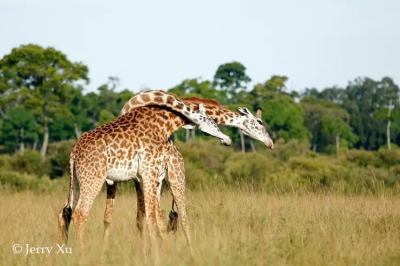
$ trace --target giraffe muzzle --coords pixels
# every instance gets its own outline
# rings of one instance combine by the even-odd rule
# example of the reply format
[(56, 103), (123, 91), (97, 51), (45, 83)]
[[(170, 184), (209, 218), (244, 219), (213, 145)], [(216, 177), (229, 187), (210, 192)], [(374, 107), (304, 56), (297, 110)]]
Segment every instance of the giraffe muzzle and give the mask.
[(228, 137), (221, 139), (221, 143), (226, 146), (231, 146), (232, 144), (232, 140)]
[(273, 141), (271, 140), (269, 140), (265, 142), (266, 147), (272, 150), (274, 150), (275, 147)]

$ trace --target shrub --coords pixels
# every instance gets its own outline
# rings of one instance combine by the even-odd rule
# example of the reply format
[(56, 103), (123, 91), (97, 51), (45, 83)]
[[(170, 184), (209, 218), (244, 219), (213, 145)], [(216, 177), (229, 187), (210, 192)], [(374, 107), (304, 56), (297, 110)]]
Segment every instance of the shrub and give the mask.
[(373, 152), (362, 150), (348, 150), (346, 153), (346, 157), (350, 162), (354, 162), (360, 166), (367, 167), (365, 166), (371, 165), (369, 166), (375, 165), (379, 166), (380, 162), (379, 158), (377, 158)]
[(381, 161), (383, 166), (388, 167), (390, 167), (397, 164), (400, 164), (400, 150), (379, 150), (378, 153), (377, 153)]
[(268, 155), (271, 156), (278, 158), (283, 161), (287, 161), (289, 158), (301, 155), (307, 154), (311, 154), (314, 153), (309, 150), (309, 143), (305, 141), (303, 142), (299, 142), (299, 141), (295, 139), (289, 140), (286, 144), (283, 139), (278, 139), (275, 143), (275, 150), (268, 152)]
[(47, 159), (48, 159), (50, 171), (50, 177), (53, 178), (61, 177), (68, 174), (69, 170), (69, 159), (70, 151), (76, 141), (74, 140), (70, 140), (66, 141), (62, 141), (50, 144), (49, 146)]
[(0, 169), (6, 169), (11, 170), (10, 160), (10, 158), (11, 160), (10, 155), (7, 155), (3, 154), (5, 155), (0, 155)]
[(17, 192), (25, 190), (31, 190), (41, 192), (49, 191), (53, 184), (48, 177), (39, 178), (36, 176), (25, 173), (21, 173), (13, 171), (2, 170), (0, 172), (0, 184), (5, 187), (6, 187), (12, 191), (16, 191)]
[(265, 153), (259, 152), (249, 152), (247, 153), (236, 153), (231, 156), (228, 160), (226, 164), (226, 168), (224, 174), (228, 181), (231, 182), (241, 180), (241, 181), (250, 182), (254, 184), (258, 184), (262, 183), (266, 179), (268, 175), (276, 171), (277, 166), (279, 165), (279, 161), (274, 158), (266, 156)]
[(12, 170), (21, 173), (25, 173), (33, 175), (42, 176), (48, 174), (49, 169), (46, 161), (42, 159), (41, 154), (34, 150), (25, 150), (23, 153), (17, 152), (12, 155), (9, 162), (11, 166)]

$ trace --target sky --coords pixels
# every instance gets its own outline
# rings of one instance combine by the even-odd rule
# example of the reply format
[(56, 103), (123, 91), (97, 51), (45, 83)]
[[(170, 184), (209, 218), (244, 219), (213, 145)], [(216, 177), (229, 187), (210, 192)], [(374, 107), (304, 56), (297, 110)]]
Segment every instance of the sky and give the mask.
[(145, 88), (166, 90), (189, 78), (212, 79), (219, 65), (234, 61), (241, 62), (252, 80), (249, 87), (268, 79), (273, 75), (284, 75), (288, 77), (287, 87), (291, 90), (301, 91), (311, 87), (321, 89), (335, 85), (344, 87), (350, 81), (363, 75), (377, 80), (387, 75), (400, 84), (400, 1), (396, 0), (258, 0), (204, 0), (198, 1), (178, 0), (140, 1), (70, 0), (66, 1), (44, 0), (0, 0), (0, 57), (11, 52), (12, 48), (31, 43), (38, 44), (44, 47), (52, 46), (66, 54), (70, 60), (82, 62), (89, 66), (90, 83), (85, 91), (94, 91), (101, 85), (107, 82), (109, 76), (117, 76), (121, 81), (119, 90), (127, 88), (135, 92)]

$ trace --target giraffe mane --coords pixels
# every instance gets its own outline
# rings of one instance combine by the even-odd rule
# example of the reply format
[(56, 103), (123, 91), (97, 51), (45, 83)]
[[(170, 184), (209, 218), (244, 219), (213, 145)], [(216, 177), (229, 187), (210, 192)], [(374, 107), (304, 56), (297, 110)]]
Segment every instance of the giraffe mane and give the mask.
[(195, 97), (190, 97), (186, 98), (180, 98), (184, 101), (186, 101), (198, 103), (200, 104), (201, 103), (213, 106), (216, 106), (220, 108), (227, 109), (225, 106), (223, 106), (216, 101), (217, 100), (211, 99), (207, 99)]

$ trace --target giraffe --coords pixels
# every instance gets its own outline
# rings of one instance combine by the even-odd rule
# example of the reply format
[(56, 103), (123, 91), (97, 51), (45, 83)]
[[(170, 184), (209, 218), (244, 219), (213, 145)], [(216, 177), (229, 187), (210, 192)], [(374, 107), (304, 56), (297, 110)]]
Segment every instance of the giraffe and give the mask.
[[(206, 116), (203, 106), (199, 106), (198, 114), (172, 95), (156, 94), (150, 100), (144, 93), (140, 98), (146, 101), (145, 108), (138, 108), (133, 111), (119, 117), (114, 121), (85, 133), (80, 137), (71, 150), (69, 162), (70, 174), (70, 184), (67, 202), (58, 214), (58, 243), (63, 242), (68, 239), (68, 228), (72, 219), (82, 247), (84, 243), (84, 232), (87, 225), (87, 219), (91, 206), (101, 187), (104, 182), (111, 186), (116, 182), (135, 179), (139, 183), (144, 196), (143, 201), (145, 205), (146, 221), (151, 241), (154, 242), (155, 208), (157, 203), (156, 196), (156, 189), (158, 185), (158, 178), (164, 160), (165, 146), (170, 135), (184, 123), (188, 121), (198, 126), (201, 131), (212, 136), (219, 138), (224, 145), (231, 145), (231, 139), (220, 131), (214, 120)], [(181, 123), (172, 123), (170, 119), (171, 115), (181, 117)], [(171, 110), (170, 115), (166, 115), (165, 110)]]
[[(218, 124), (237, 127), (246, 135), (253, 138), (262, 141), (269, 149), (274, 149), (274, 144), (264, 126), (261, 119), (261, 109), (258, 109), (255, 117), (247, 108), (239, 108), (239, 113), (230, 110), (213, 100), (194, 98), (183, 98), (182, 101), (196, 111), (198, 104), (203, 104), (207, 111), (207, 115), (215, 120)], [(185, 205), (185, 175), (183, 158), (171, 141), (167, 150), (165, 166), (166, 168), (159, 177), (159, 184), (157, 188), (157, 200), (160, 201), (161, 193), (165, 183), (166, 171), (168, 174), (168, 181), (174, 199), (172, 207), (176, 201), (181, 218), (181, 223), (189, 244), (191, 243)], [(148, 91), (136, 95), (127, 102), (120, 113), (122, 115), (130, 112), (147, 103), (141, 99), (141, 94), (147, 94), (151, 100), (153, 94), (162, 92), (168, 95), (168, 93), (161, 91)], [(145, 206), (143, 203), (143, 194), (136, 181), (136, 186), (138, 207), (137, 212), (137, 227), (141, 233), (143, 229), (143, 221), (145, 213)], [(156, 210), (156, 218), (158, 227), (161, 234), (165, 233), (166, 229), (158, 202)], [(113, 205), (106, 204), (105, 219), (112, 223)], [(116, 187), (110, 187), (110, 193), (107, 193), (107, 200), (115, 198), (115, 193)], [(170, 214), (170, 222), (174, 222), (174, 215), (176, 218), (173, 208)], [(176, 122), (181, 118), (175, 117)], [(176, 229), (170, 224), (169, 228)]]

